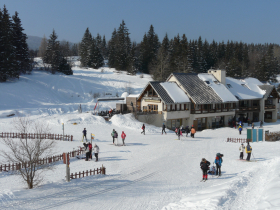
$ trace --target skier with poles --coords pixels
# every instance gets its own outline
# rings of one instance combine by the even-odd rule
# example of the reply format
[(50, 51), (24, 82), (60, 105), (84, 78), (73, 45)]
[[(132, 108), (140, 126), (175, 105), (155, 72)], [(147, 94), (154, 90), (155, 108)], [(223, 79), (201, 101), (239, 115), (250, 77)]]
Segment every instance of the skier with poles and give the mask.
[(82, 130), (83, 135), (82, 142), (84, 139), (85, 138), (87, 142), (87, 136), (86, 138), (87, 132), (86, 128), (84, 128), (83, 132)]
[(238, 131), (239, 129), (239, 134), (241, 135), (242, 130), (242, 126), (240, 124)]
[(252, 150), (252, 148), (249, 143), (248, 141), (246, 148), (245, 149), (245, 150), (247, 154), (247, 156), (246, 161), (250, 161), (251, 154)]
[(240, 159), (243, 160), (243, 158), (245, 147), (243, 144), (243, 142), (239, 148), (240, 154)]
[(180, 140), (181, 130), (179, 126), (177, 130), (178, 140)]
[(113, 143), (114, 145), (115, 136), (115, 132), (116, 132), (114, 128), (111, 134), (111, 135), (113, 139)]
[(165, 124), (163, 122), (162, 129), (162, 136), (164, 131), (165, 135), (166, 133), (165, 128), (166, 128)]
[(208, 161), (204, 158), (202, 158), (202, 160), (200, 164), (200, 167), (203, 172), (203, 179), (201, 181), (205, 180), (203, 181), (205, 182), (208, 178), (207, 171), (209, 170), (210, 162)]

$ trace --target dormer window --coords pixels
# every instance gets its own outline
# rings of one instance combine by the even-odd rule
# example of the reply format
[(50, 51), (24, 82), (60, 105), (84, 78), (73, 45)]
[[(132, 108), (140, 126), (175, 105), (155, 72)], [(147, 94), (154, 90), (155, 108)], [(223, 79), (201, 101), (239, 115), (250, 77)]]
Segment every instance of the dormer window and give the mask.
[(205, 81), (205, 83), (209, 85), (211, 83), (209, 81)]
[(228, 89), (229, 88), (232, 88), (231, 84), (227, 84)]
[(249, 87), (245, 84), (241, 84), (242, 86), (248, 88), (249, 90)]
[(241, 99), (239, 97), (235, 95), (235, 97), (239, 100)]

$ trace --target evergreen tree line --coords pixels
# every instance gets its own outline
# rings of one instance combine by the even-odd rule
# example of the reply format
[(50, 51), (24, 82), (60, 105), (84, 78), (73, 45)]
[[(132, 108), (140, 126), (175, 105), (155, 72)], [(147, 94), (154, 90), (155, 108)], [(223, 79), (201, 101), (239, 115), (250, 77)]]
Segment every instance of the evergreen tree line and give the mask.
[(11, 17), (8, 12), (5, 4), (2, 10), (0, 7), (0, 81), (3, 82), (10, 78), (19, 78), (19, 75), (23, 73), (30, 73), (32, 70), (32, 62), (29, 56), (28, 47), (26, 40), (27, 38), (26, 34), (23, 31), (22, 24), (17, 12)]
[[(143, 39), (140, 43), (131, 42), (129, 30), (126, 26), (123, 20), (118, 29), (114, 29), (111, 39), (107, 42), (104, 35), (102, 42), (99, 33), (96, 39), (92, 38), (87, 28), (82, 41), (79, 46), (79, 54), (82, 66), (98, 68), (103, 63), (100, 61), (100, 65), (93, 65), (93, 63), (99, 63), (99, 59), (103, 58), (108, 59), (108, 63), (109, 67), (127, 71), (134, 74), (138, 71), (151, 74), (155, 80), (164, 80), (173, 72), (196, 73), (205, 73), (210, 69), (225, 69), (227, 72), (227, 76), (239, 78), (251, 76), (257, 78), (262, 81), (274, 81), (280, 70), (279, 64), (280, 56), (280, 49), (279, 45), (273, 44), (248, 44), (241, 42), (226, 41), (228, 43), (212, 41), (210, 44), (207, 40), (203, 41), (201, 37), (195, 40), (188, 40), (185, 34), (181, 36), (178, 35), (171, 39), (166, 34), (162, 41), (159, 41), (158, 35), (155, 33), (153, 25), (151, 25), (148, 32), (144, 34)], [(91, 55), (96, 55), (94, 61)]]
[(72, 55), (71, 52), (69, 42), (65, 41), (61, 42), (57, 40), (58, 37), (54, 29), (53, 31), (48, 40), (47, 40), (45, 36), (44, 37), (41, 42), (38, 53), (42, 58), (44, 64), (48, 64), (44, 67), (48, 70), (53, 74), (57, 72), (61, 72), (67, 75), (73, 75), (71, 59), (70, 56)]

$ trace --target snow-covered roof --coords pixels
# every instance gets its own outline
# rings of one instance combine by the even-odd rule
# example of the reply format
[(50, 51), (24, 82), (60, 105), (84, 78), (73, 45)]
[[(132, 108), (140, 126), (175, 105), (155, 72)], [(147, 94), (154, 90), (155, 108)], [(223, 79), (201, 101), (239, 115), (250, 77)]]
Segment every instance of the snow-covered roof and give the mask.
[(255, 78), (247, 78), (240, 81), (243, 82), (246, 84), (249, 89), (262, 95), (265, 95), (266, 91), (262, 90), (259, 86), (261, 85), (265, 85), (257, 79)]
[(216, 92), (217, 95), (221, 98), (223, 102), (236, 102), (238, 101), (236, 97), (221, 83), (211, 74), (205, 73), (198, 74), (198, 76), (202, 81), (203, 81)]
[[(236, 79), (230, 77), (226, 77), (226, 86), (231, 93), (236, 97), (241, 100), (246, 100), (259, 99), (263, 98), (263, 96), (260, 92), (256, 92), (250, 89), (248, 84), (244, 81)], [(249, 86), (254, 86), (252, 85), (251, 85)]]
[(127, 96), (125, 97), (133, 97), (137, 98), (141, 95), (139, 94), (130, 94)]
[(190, 103), (190, 100), (183, 90), (180, 88), (178, 86), (175, 82), (163, 82), (159, 84), (165, 89), (168, 94), (172, 99), (174, 102), (175, 103)]

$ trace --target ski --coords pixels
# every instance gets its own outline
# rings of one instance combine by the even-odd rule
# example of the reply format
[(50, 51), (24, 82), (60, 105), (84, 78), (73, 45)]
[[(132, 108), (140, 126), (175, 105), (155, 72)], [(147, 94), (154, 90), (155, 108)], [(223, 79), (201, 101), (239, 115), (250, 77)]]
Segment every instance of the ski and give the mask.
[(199, 182), (203, 182), (205, 180), (203, 179)]

